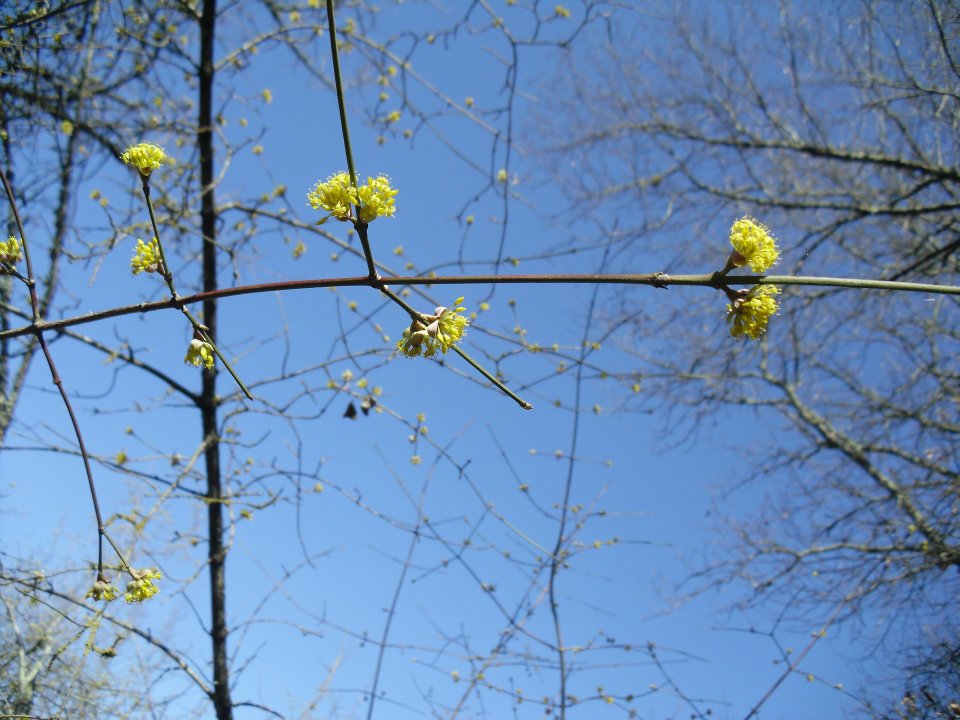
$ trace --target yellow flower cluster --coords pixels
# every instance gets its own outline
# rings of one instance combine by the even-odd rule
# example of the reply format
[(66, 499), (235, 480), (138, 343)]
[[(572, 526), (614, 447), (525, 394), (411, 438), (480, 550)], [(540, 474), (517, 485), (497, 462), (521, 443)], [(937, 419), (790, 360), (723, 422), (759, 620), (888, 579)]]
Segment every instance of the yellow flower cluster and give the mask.
[(353, 220), (353, 206), (360, 205), (359, 220), (368, 224), (378, 217), (391, 217), (395, 212), (394, 198), (399, 192), (391, 188), (388, 178), (382, 175), (376, 178), (368, 177), (367, 184), (358, 188), (352, 185), (349, 174), (344, 171), (332, 176), (325, 182), (318, 182), (307, 195), (308, 203), (315, 209), (327, 210), (330, 214), (317, 224), (322, 224), (331, 216), (342, 221)]
[(22, 258), (21, 246), (19, 242), (14, 236), (10, 236), (8, 240), (4, 241), (0, 241), (0, 262), (12, 266)]
[(394, 199), (398, 192), (390, 187), (388, 178), (382, 175), (375, 178), (368, 178), (367, 186), (361, 186), (357, 191), (357, 196), (360, 206), (360, 220), (365, 223), (370, 223), (377, 217), (389, 217), (394, 215), (396, 209)]
[(149, 143), (140, 143), (125, 149), (120, 158), (124, 163), (136, 167), (142, 176), (149, 176), (151, 172), (172, 161), (160, 146)]
[(204, 367), (208, 369), (214, 367), (215, 354), (211, 344), (195, 337), (191, 342), (184, 360), (185, 363), (194, 365), (196, 367)]
[(155, 237), (147, 244), (143, 240), (138, 238), (133, 257), (131, 259), (131, 269), (133, 274), (136, 275), (142, 272), (162, 272), (162, 262), (160, 254), (158, 239)]
[(407, 357), (415, 357), (420, 355), (431, 357), (439, 351), (445, 354), (451, 347), (461, 340), (469, 323), (468, 318), (460, 314), (466, 310), (461, 304), (465, 298), (459, 297), (452, 308), (440, 307), (435, 308), (434, 313), (425, 317), (426, 324), (420, 320), (414, 320), (409, 327), (404, 330), (402, 339), (397, 343), (397, 350)]
[(85, 598), (91, 598), (96, 601), (112, 601), (116, 599), (118, 591), (105, 577), (99, 575), (97, 580), (94, 584), (90, 591), (86, 594)]
[(779, 305), (775, 297), (781, 291), (774, 285), (756, 285), (751, 290), (744, 292), (736, 299), (727, 306), (728, 313), (727, 318), (730, 328), (731, 335), (736, 338), (744, 336), (757, 340), (764, 334), (770, 317), (778, 311)]
[(152, 581), (163, 577), (159, 570), (151, 569), (138, 570), (131, 568), (130, 570), (133, 580), (128, 583), (126, 592), (123, 598), (129, 603), (139, 603), (152, 597), (158, 593), (159, 589)]
[(745, 216), (734, 223), (730, 231), (730, 241), (735, 251), (733, 259), (733, 266), (738, 267), (748, 264), (754, 272), (765, 272), (777, 262), (779, 254), (775, 239), (764, 226), (752, 218)]

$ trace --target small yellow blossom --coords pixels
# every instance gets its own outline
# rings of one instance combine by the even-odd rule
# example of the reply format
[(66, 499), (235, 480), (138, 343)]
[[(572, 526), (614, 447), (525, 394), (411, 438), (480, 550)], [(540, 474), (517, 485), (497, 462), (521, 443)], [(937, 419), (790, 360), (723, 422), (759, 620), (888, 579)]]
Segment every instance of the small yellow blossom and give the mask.
[(138, 238), (133, 257), (131, 259), (131, 269), (133, 274), (137, 275), (143, 272), (163, 272), (158, 240), (155, 236), (149, 243), (144, 243), (144, 240)]
[(116, 454), (115, 459), (115, 463), (122, 466), (127, 462), (128, 458), (127, 454), (121, 450)]
[(21, 245), (17, 238), (11, 235), (7, 241), (0, 241), (0, 263), (12, 266), (17, 262), (22, 259)]
[(413, 455), (410, 459), (411, 464), (416, 465), (417, 465), (421, 464), (422, 460), (422, 458), (418, 455)]
[(60, 124), (61, 132), (65, 135), (69, 137), (73, 133), (74, 129), (73, 123), (69, 120), (65, 119)]
[(130, 572), (133, 579), (127, 586), (127, 591), (123, 598), (129, 603), (138, 603), (148, 599), (159, 593), (159, 590), (152, 580), (161, 579), (162, 575), (158, 570), (150, 569), (138, 570), (131, 568)]
[(556, 5), (554, 9), (555, 16), (559, 18), (569, 18), (571, 15), (571, 11), (565, 7), (561, 5)]
[(163, 165), (172, 161), (160, 146), (149, 143), (140, 143), (125, 149), (120, 158), (124, 163), (136, 167), (141, 175), (145, 177), (150, 175), (152, 171), (158, 169)]
[[(349, 173), (342, 172), (335, 175), (330, 176), (326, 182), (318, 182), (307, 195), (308, 203), (315, 209), (323, 209), (329, 211), (328, 217), (332, 216), (343, 222), (351, 217), (352, 206), (356, 201), (356, 189), (351, 185)], [(328, 218), (324, 218), (323, 222)]]
[(474, 104), (474, 98), (468, 95), (465, 99), (464, 103), (465, 103), (466, 107), (472, 107)]
[(497, 181), (501, 183), (506, 183), (508, 178), (507, 170), (502, 168), (498, 172), (497, 177)]
[(387, 73), (390, 77), (396, 76), (397, 72), (398, 72), (396, 67), (392, 65), (387, 68)]
[(302, 241), (298, 241), (294, 247), (292, 251), (292, 255), (294, 259), (297, 259), (303, 255), (306, 251), (307, 247)]
[(349, 35), (353, 34), (356, 30), (356, 23), (353, 18), (349, 18), (341, 30), (341, 33), (345, 35)]
[(397, 349), (407, 357), (421, 356), (432, 357), (438, 350), (444, 354), (462, 338), (469, 323), (468, 318), (461, 314), (465, 309), (461, 304), (465, 298), (459, 297), (452, 308), (440, 307), (435, 308), (434, 313), (425, 317), (426, 324), (419, 319), (413, 321), (409, 327), (404, 330), (402, 339), (397, 343)]
[(344, 370), (341, 376), (344, 381), (348, 382), (352, 380), (354, 376), (353, 372), (348, 369)]
[(254, 146), (253, 146), (252, 150), (253, 154), (257, 155), (261, 155), (263, 153), (264, 149), (262, 145), (258, 144)]
[(386, 122), (391, 123), (398, 122), (401, 118), (402, 114), (400, 110), (394, 110), (388, 114), (386, 118)]
[(393, 251), (394, 254), (399, 256), (404, 254), (404, 249), (402, 245), (398, 245)]
[(368, 178), (367, 186), (362, 186), (356, 190), (357, 199), (360, 205), (360, 220), (365, 223), (369, 223), (378, 217), (391, 217), (395, 212), (395, 203), (393, 198), (398, 194), (397, 190), (392, 189), (386, 176), (381, 175), (376, 178)]
[(253, 513), (248, 509), (245, 509), (241, 510), (240, 515), (243, 519), (251, 520), (253, 517)]
[(470, 215), (466, 216), (465, 221), (467, 225), (471, 225), (474, 223), (475, 219), (473, 215)]
[(214, 367), (215, 356), (213, 348), (211, 344), (195, 337), (191, 342), (184, 360), (185, 363), (194, 365), (196, 367), (204, 367), (208, 369)]
[(736, 268), (748, 264), (754, 272), (765, 272), (777, 262), (779, 254), (775, 239), (764, 226), (752, 218), (746, 216), (735, 221), (730, 231), (730, 240), (735, 252), (731, 262)]
[(351, 184), (349, 175), (345, 172), (331, 176), (326, 182), (318, 182), (307, 196), (308, 202), (313, 208), (328, 210), (330, 214), (317, 224), (321, 224), (331, 216), (343, 221), (352, 219), (353, 205), (360, 205), (360, 220), (366, 224), (380, 216), (387, 217), (394, 215), (395, 210), (394, 196), (399, 192), (390, 187), (388, 178), (382, 175), (375, 178), (369, 177), (366, 185), (357, 189)]
[(316, 482), (313, 488), (313, 491), (317, 493), (322, 493), (324, 490), (324, 486), (321, 482)]
[(743, 293), (727, 306), (728, 313), (727, 318), (730, 328), (731, 335), (736, 338), (746, 336), (757, 341), (766, 331), (769, 318), (779, 310), (779, 305), (774, 296), (781, 292), (775, 285), (756, 285), (749, 291)]
[(116, 587), (111, 584), (103, 575), (98, 575), (97, 580), (85, 596), (87, 598), (91, 598), (96, 601), (112, 601), (116, 599), (118, 595), (118, 591)]
[(386, 92), (380, 92), (378, 96), (378, 99), (383, 102), (387, 101), (390, 97), (388, 93)]
[(262, 92), (261, 95), (265, 103), (269, 104), (272, 103), (273, 97), (272, 92), (269, 88), (265, 88)]
[(288, 16), (291, 23), (298, 23), (301, 18), (300, 12), (294, 10), (290, 12)]

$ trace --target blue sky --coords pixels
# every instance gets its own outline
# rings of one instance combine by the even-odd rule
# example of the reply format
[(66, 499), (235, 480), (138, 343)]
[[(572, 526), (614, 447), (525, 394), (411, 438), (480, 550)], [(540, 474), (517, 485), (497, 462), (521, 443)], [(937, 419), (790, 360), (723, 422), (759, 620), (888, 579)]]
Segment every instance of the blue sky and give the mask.
[[(442, 305), (463, 294), (469, 311), (490, 302), (467, 335), (466, 350), (491, 367), (498, 356), (508, 383), (536, 406), (528, 413), (482, 382), (458, 357), (438, 364), (390, 357), (406, 319), (370, 289), (315, 290), (232, 298), (221, 303), (221, 336), (243, 378), (254, 385), (289, 368), (320, 365), (302, 381), (321, 389), (291, 405), (296, 424), (268, 416), (257, 402), (224, 423), (224, 434), (236, 443), (224, 466), (249, 485), (233, 504), (228, 587), (237, 679), (234, 700), (261, 702), (295, 718), (318, 696), (317, 716), (364, 716), (377, 650), (362, 637), (379, 638), (411, 542), (413, 556), (400, 591), (380, 681), (379, 718), (417, 718), (456, 707), (470, 677), (482, 672), (485, 691), (467, 698), (463, 716), (541, 717), (543, 707), (509, 699), (555, 694), (557, 672), (538, 637), (555, 638), (535, 559), (556, 542), (556, 510), (572, 476), (571, 504), (592, 515), (577, 532), (577, 552), (557, 584), (565, 645), (600, 648), (574, 653), (569, 692), (589, 701), (569, 712), (571, 718), (621, 717), (634, 706), (642, 717), (677, 716), (690, 709), (640, 649), (653, 642), (681, 692), (718, 717), (744, 717), (783, 671), (775, 641), (798, 654), (833, 609), (827, 606), (804, 622), (777, 623), (776, 611), (732, 612), (744, 588), (718, 587), (681, 605), (676, 587), (717, 547), (729, 542), (719, 516), (746, 512), (767, 499), (767, 488), (753, 485), (725, 494), (744, 473), (743, 443), (761, 447), (782, 442), (778, 425), (730, 412), (713, 416), (687, 438), (669, 434), (665, 414), (630, 412), (635, 351), (626, 332), (604, 338), (579, 383), (579, 425), (574, 447), (575, 366), (584, 341), (600, 341), (609, 312), (621, 302), (658, 303), (705, 290), (600, 288), (590, 317), (593, 288), (570, 286), (451, 287), (427, 290)], [(375, 256), (401, 273), (405, 262), (444, 274), (488, 271), (502, 241), (519, 272), (600, 272), (603, 250), (558, 251), (597, 243), (593, 222), (570, 217), (560, 191), (524, 147), (539, 134), (532, 110), (546, 93), (561, 91), (556, 47), (520, 47), (508, 220), (495, 173), (507, 164), (504, 146), (462, 114), (468, 110), (501, 132), (506, 126), (503, 59), (509, 51), (477, 7), (449, 42), (418, 45), (411, 67), (462, 108), (453, 112), (401, 69), (378, 107), (376, 83), (349, 89), (347, 99), (359, 175), (386, 173), (399, 191), (397, 216), (370, 225)], [(169, 477), (173, 452), (186, 464), (199, 439), (199, 418), (142, 373), (105, 364), (102, 355), (63, 339), (53, 345), (66, 385), (74, 395), (93, 454), (105, 513), (154, 512), (132, 553), (134, 565), (160, 565), (168, 579), (155, 602), (117, 611), (165, 636), (205, 668), (203, 545), (189, 542), (202, 531), (203, 506), (184, 492), (159, 502), (164, 486), (133, 473)], [(264, 49), (219, 101), (231, 142), (264, 132), (237, 152), (217, 193), (220, 201), (267, 193), (285, 183), (289, 215), (311, 224), (317, 217), (303, 199), (313, 183), (345, 168), (334, 95), (280, 50)], [(51, 568), (81, 566), (95, 557), (92, 515), (78, 458), (28, 449), (50, 441), (71, 447), (66, 419), (41, 363), (34, 363), (30, 386), (0, 465), (5, 505), (0, 537), (4, 551)], [(869, 672), (872, 643), (832, 630), (764, 707), (763, 718), (837, 717), (855, 705), (835, 684), (855, 690)], [(305, 230), (279, 230), (267, 225), (236, 258), (236, 279), (223, 272), (224, 284), (364, 274), (364, 263)], [(164, 295), (156, 278), (128, 275), (130, 247), (121, 244), (93, 263), (68, 270), (64, 316)], [(188, 335), (183, 319), (172, 312), (121, 318), (79, 328), (106, 343), (123, 339), (188, 387), (199, 387), (197, 371), (181, 364)], [(115, 162), (87, 180), (76, 201), (77, 227), (107, 237), (103, 211), (88, 194), (98, 188), (118, 207), (137, 203), (132, 175)], [(454, 4), (385, 7), (368, 36), (379, 39), (449, 27), (461, 16)], [(382, 389), (381, 412), (352, 421), (342, 418), (349, 397), (322, 388), (348, 371)], [(504, 617), (531, 605), (530, 623), (489, 666), (484, 663), (510, 624)], [(276, 405), (291, 401), (303, 387), (293, 379), (254, 391)], [(659, 31), (655, 17), (621, 13), (616, 22), (634, 24), (638, 46)], [(574, 18), (544, 22), (541, 38), (560, 39), (584, 11), (570, 3)], [(508, 27), (521, 39), (533, 31), (525, 10), (502, 8)], [(348, 74), (379, 75), (368, 55), (355, 51), (344, 58)], [(726, 239), (716, 237), (715, 255), (689, 272), (704, 272), (723, 265)], [(560, 346), (556, 353), (517, 352), (517, 327), (529, 343)], [(669, 259), (655, 256), (611, 271), (656, 271)], [(228, 22), (220, 42), (243, 39), (248, 30)], [(724, 333), (722, 301), (704, 328)], [(404, 113), (394, 129), (374, 121), (395, 108)], [(65, 580), (79, 592), (92, 578), (78, 571)], [(598, 23), (576, 38), (584, 44), (601, 39)], [(222, 232), (227, 238), (242, 215), (226, 213)], [(308, 244), (299, 260), (290, 256), (297, 239)], [(260, 710), (240, 708), (237, 718), (264, 717)], [(122, 450), (131, 459), (121, 468), (111, 461)], [(220, 376), (221, 393), (234, 392), (227, 376)], [(415, 124), (417, 111), (431, 119), (429, 128)], [(327, 53), (326, 37), (317, 39), (316, 56)], [(345, 239), (345, 225), (324, 226)], [(159, 138), (176, 156), (175, 138)], [(177, 186), (154, 190), (176, 196)]]

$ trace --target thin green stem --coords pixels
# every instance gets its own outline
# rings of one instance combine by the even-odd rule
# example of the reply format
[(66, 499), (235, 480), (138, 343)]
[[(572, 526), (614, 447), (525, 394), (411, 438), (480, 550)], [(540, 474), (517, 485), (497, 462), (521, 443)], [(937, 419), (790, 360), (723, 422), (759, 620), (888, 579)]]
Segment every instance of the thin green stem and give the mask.
[(328, 20), (328, 28), (331, 47), (331, 53), (341, 126), (342, 135), (350, 179), (355, 188), (358, 184), (358, 179), (353, 159), (344, 97), (335, 19), (334, 6), (334, 0), (327, 0), (326, 4)]
[(533, 409), (533, 405), (518, 396), (458, 346), (451, 348), (474, 368), (503, 392), (511, 398), (525, 410)]
[(195, 332), (201, 335), (206, 343), (210, 344), (214, 351), (245, 396), (250, 400), (254, 399), (249, 390), (238, 376), (231, 364), (224, 356), (207, 331), (204, 325), (191, 314), (178, 294), (175, 287), (174, 279), (167, 262), (155, 217), (150, 191), (149, 176), (141, 173), (143, 195), (146, 203), (154, 235), (158, 246), (161, 262), (163, 278), (168, 287), (174, 306), (179, 308), (191, 324)]

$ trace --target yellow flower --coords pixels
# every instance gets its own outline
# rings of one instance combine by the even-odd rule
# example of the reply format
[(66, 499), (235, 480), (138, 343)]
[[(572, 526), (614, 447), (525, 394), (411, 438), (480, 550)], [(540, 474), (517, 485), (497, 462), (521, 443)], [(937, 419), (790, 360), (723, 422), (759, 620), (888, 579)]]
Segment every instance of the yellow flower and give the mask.
[(401, 111), (395, 110), (388, 114), (386, 118), (386, 122), (391, 123), (398, 122), (401, 118)]
[(365, 223), (370, 223), (379, 216), (390, 217), (395, 213), (395, 204), (393, 199), (399, 192), (391, 188), (388, 178), (382, 175), (375, 178), (368, 178), (367, 186), (361, 186), (355, 193), (360, 205), (360, 220)]
[(556, 5), (554, 10), (556, 17), (561, 18), (569, 18), (571, 15), (571, 11), (563, 6), (561, 5)]
[(158, 239), (155, 236), (149, 243), (145, 243), (138, 238), (133, 257), (131, 259), (131, 269), (133, 274), (137, 275), (141, 272), (162, 272), (162, 262), (159, 249)]
[(162, 574), (157, 570), (151, 569), (138, 570), (131, 568), (130, 572), (133, 579), (127, 586), (127, 591), (123, 598), (129, 603), (138, 603), (148, 599), (155, 595), (160, 591), (152, 581), (162, 578)]
[(120, 158), (124, 163), (136, 167), (142, 176), (149, 176), (151, 172), (172, 161), (160, 146), (149, 143), (141, 143), (129, 147), (121, 154)]
[(733, 263), (736, 268), (748, 264), (756, 272), (764, 272), (777, 262), (779, 254), (775, 239), (764, 226), (752, 218), (745, 216), (734, 223), (730, 231), (730, 241), (735, 251)]
[(508, 174), (506, 169), (501, 169), (498, 171), (497, 178), (498, 182), (506, 183), (508, 178)]
[(64, 135), (69, 136), (73, 133), (74, 129), (73, 123), (70, 120), (66, 119), (60, 123), (61, 130)]
[(184, 360), (185, 363), (194, 365), (196, 367), (204, 367), (208, 369), (214, 367), (215, 356), (213, 348), (211, 344), (195, 337), (191, 342)]
[(12, 234), (7, 241), (0, 241), (0, 263), (12, 266), (17, 262), (22, 259), (22, 255), (20, 243)]
[(736, 338), (746, 336), (756, 340), (760, 338), (766, 330), (769, 319), (780, 308), (775, 296), (781, 291), (774, 285), (757, 285), (747, 292), (741, 291), (736, 299), (727, 306), (728, 313), (727, 318), (730, 328), (731, 335)]
[(329, 178), (326, 182), (318, 182), (307, 196), (308, 202), (313, 208), (328, 210), (330, 214), (317, 224), (321, 224), (331, 216), (343, 221), (352, 219), (352, 205), (360, 205), (360, 221), (368, 223), (380, 216), (388, 217), (393, 215), (395, 211), (394, 196), (399, 192), (390, 188), (389, 179), (382, 175), (375, 178), (368, 177), (367, 184), (358, 189), (351, 184), (349, 174), (342, 172)]
[(265, 103), (269, 104), (272, 103), (273, 97), (272, 92), (269, 88), (265, 88), (262, 92), (261, 95)]
[(326, 182), (318, 182), (307, 195), (308, 203), (315, 209), (323, 209), (329, 211), (329, 215), (321, 223), (331, 216), (343, 221), (347, 220), (351, 217), (352, 207), (357, 201), (356, 189), (351, 185), (349, 173), (342, 172), (335, 175), (330, 176)]
[(455, 301), (453, 308), (437, 307), (432, 315), (425, 316), (426, 325), (418, 319), (413, 321), (409, 327), (404, 330), (402, 339), (397, 343), (397, 349), (407, 357), (415, 357), (421, 355), (431, 357), (439, 351), (445, 354), (448, 350), (461, 340), (469, 323), (469, 319), (461, 314), (466, 309), (459, 304), (465, 299), (461, 297)]
[(108, 602), (116, 599), (118, 591), (104, 576), (98, 575), (97, 580), (85, 597), (98, 601), (102, 600)]

